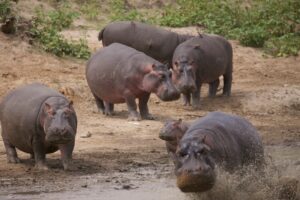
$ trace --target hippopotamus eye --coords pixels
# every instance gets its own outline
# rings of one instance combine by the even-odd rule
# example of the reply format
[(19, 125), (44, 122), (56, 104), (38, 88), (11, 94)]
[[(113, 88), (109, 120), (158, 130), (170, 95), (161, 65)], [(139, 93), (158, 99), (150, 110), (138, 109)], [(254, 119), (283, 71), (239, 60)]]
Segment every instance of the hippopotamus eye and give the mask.
[(165, 80), (166, 79), (166, 75), (165, 74), (161, 74), (160, 78), (162, 79), (160, 80)]
[(181, 151), (179, 153), (179, 157), (184, 158), (188, 158), (189, 156), (189, 154), (185, 152)]

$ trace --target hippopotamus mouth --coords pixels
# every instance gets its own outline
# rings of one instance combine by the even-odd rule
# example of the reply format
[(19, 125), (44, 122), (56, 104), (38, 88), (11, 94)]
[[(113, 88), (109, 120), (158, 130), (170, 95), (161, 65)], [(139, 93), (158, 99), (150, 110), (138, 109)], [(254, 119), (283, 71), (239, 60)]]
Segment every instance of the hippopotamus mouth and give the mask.
[(73, 140), (74, 140), (74, 138), (71, 134), (62, 136), (63, 135), (47, 134), (45, 140), (46, 138), (46, 141), (52, 144), (64, 144), (68, 143)]
[(176, 139), (177, 138), (173, 138), (175, 137), (173, 136), (168, 135), (165, 131), (162, 130), (159, 134), (159, 138), (166, 141), (172, 141)]
[(191, 192), (204, 192), (211, 189), (214, 186), (215, 182), (215, 175), (216, 174), (212, 173), (208, 175), (192, 174), (182, 174), (178, 176), (177, 177), (177, 185), (181, 191), (186, 193)]

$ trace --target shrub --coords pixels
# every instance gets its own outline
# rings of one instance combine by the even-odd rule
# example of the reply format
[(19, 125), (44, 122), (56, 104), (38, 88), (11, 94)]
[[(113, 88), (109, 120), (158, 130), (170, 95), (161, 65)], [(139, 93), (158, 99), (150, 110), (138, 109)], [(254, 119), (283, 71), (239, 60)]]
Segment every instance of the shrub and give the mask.
[(3, 21), (9, 14), (10, 16), (11, 10), (11, 1), (9, 0), (1, 0), (0, 5), (0, 21)]
[(204, 26), (207, 32), (219, 34), (232, 39), (238, 39), (243, 45), (255, 47), (264, 47), (268, 51), (267, 49), (272, 47), (271, 53), (273, 50), (274, 45), (278, 51), (277, 56), (286, 55), (295, 55), (295, 52), (299, 51), (300, 49), (299, 45), (291, 45), (293, 40), (298, 41), (298, 37), (294, 36), (297, 32), (296, 28), (300, 26), (300, 0), (287, 0), (283, 1), (271, 0), (253, 0), (247, 5), (243, 0), (226, 0), (222, 1), (216, 0), (209, 1), (199, 0), (177, 0), (178, 5), (165, 8), (162, 17), (158, 21), (159, 25), (175, 27), (194, 25), (199, 25)]
[(90, 55), (90, 52), (87, 45), (86, 41), (82, 39), (79, 40), (79, 42), (66, 40), (59, 32), (64, 28), (68, 28), (72, 23), (74, 19), (79, 15), (73, 12), (67, 7), (63, 6), (54, 11), (51, 11), (45, 14), (43, 10), (39, 9), (36, 10), (36, 16), (33, 21), (32, 26), (31, 33), (35, 39), (38, 43), (45, 51), (50, 52), (58, 56), (63, 56), (67, 55), (79, 58), (88, 59)]

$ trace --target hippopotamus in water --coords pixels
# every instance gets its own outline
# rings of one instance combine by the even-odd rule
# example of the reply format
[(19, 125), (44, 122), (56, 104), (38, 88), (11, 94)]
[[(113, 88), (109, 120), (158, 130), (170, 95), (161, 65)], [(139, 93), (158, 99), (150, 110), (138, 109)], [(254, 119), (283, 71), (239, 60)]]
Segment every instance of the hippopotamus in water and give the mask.
[(173, 67), (173, 81), (178, 89), (183, 94), (184, 100), (184, 105), (190, 105), (190, 99), (192, 95), (192, 105), (195, 107), (199, 107), (200, 91), (202, 83), (209, 83), (209, 96), (215, 96), (219, 85), (219, 77), (223, 75), (224, 79), (223, 95), (230, 96), (231, 92), (232, 76), (232, 48), (230, 43), (221, 36), (213, 35), (206, 35), (204, 34), (197, 37), (192, 38), (180, 44), (175, 50), (172, 63)]
[(120, 22), (114, 22), (109, 24), (103, 28), (100, 32), (98, 37), (99, 41), (102, 40), (103, 46), (107, 46), (115, 42), (123, 44), (131, 47), (139, 51), (143, 52), (149, 56), (163, 63), (167, 63), (171, 65), (172, 61), (173, 53), (176, 47), (181, 43), (194, 36), (188, 35), (182, 35), (154, 26), (138, 22), (126, 21)]
[(64, 169), (69, 169), (75, 142), (75, 137), (77, 126), (77, 118), (71, 102), (66, 99), (63, 95), (41, 84), (35, 83), (33, 84), (27, 85), (14, 90), (7, 95), (0, 104), (0, 118), (2, 129), (2, 136), (7, 156), (8, 162), (15, 163), (19, 163), (20, 161), (17, 155), (16, 148), (31, 155), (35, 159), (36, 167), (40, 169), (48, 169), (48, 168), (45, 162), (45, 154), (54, 152), (59, 149), (61, 152), (61, 157)]
[(218, 165), (228, 172), (233, 172), (239, 168), (246, 165), (252, 165), (260, 169), (264, 162), (264, 152), (261, 139), (255, 127), (245, 119), (241, 117), (220, 112), (212, 112), (193, 122), (178, 143), (173, 159), (175, 164), (175, 173), (177, 177), (177, 186), (184, 192), (202, 192), (211, 189), (214, 185), (216, 178), (215, 166)]
[(96, 99), (96, 103), (100, 111), (107, 115), (111, 115), (113, 111), (113, 104), (126, 102), (129, 113), (129, 120), (139, 120), (140, 117), (137, 111), (137, 106), (135, 100), (137, 97), (139, 100), (139, 106), (140, 114), (143, 119), (154, 119), (149, 113), (147, 103), (151, 93), (155, 93), (162, 101), (169, 101), (178, 99), (181, 96), (172, 83), (171, 78), (171, 71), (164, 65), (141, 52), (121, 44), (115, 43), (100, 50), (93, 55), (88, 62), (86, 70), (86, 75), (87, 81), (92, 93)]

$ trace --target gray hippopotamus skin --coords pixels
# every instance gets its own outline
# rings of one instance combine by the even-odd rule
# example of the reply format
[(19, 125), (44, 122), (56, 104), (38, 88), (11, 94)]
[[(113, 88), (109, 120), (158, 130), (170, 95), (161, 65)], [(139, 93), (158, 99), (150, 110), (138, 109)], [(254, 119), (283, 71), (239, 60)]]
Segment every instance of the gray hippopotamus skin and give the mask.
[(184, 192), (201, 192), (206, 191), (212, 188), (215, 182), (216, 178), (215, 166), (217, 165), (229, 172), (233, 172), (243, 166), (252, 165), (258, 169), (264, 164), (264, 151), (261, 139), (255, 127), (245, 119), (235, 115), (227, 114), (220, 112), (212, 112), (193, 122), (189, 127), (180, 140), (176, 149), (176, 153), (172, 158), (175, 164), (175, 173), (177, 177), (177, 186)]
[(70, 165), (75, 142), (75, 137), (77, 126), (77, 119), (76, 114), (72, 106), (72, 102), (70, 102), (61, 94), (41, 84), (33, 83), (16, 89), (10, 92), (3, 100), (0, 105), (0, 118), (2, 129), (2, 136), (7, 156), (8, 162), (15, 163), (19, 163), (20, 161), (17, 155), (16, 148), (31, 155), (35, 159), (36, 167), (40, 169), (48, 169), (45, 160), (46, 154), (55, 152), (59, 149), (61, 152), (61, 157), (64, 169), (66, 170), (70, 168)]
[(185, 133), (188, 130), (189, 126), (190, 125), (182, 121), (182, 119), (178, 119), (180, 120), (170, 120), (166, 122), (165, 123), (159, 134), (159, 138), (163, 140), (165, 140), (167, 151), (172, 160), (175, 161), (176, 159), (176, 150), (179, 142)]
[(176, 47), (181, 43), (194, 36), (188, 35), (182, 35), (154, 26), (139, 22), (125, 21), (120, 22), (113, 22), (104, 27), (100, 32), (98, 37), (99, 41), (102, 40), (103, 46), (107, 46), (115, 42), (123, 44), (131, 47), (139, 51), (143, 52), (149, 56), (163, 63), (167, 63), (171, 65), (172, 61), (173, 53)]
[(173, 67), (173, 81), (179, 91), (183, 94), (184, 100), (184, 105), (190, 105), (190, 99), (192, 95), (192, 106), (198, 108), (199, 106), (200, 93), (201, 85), (204, 83), (209, 83), (209, 96), (215, 96), (219, 85), (219, 77), (223, 75), (224, 79), (223, 95), (230, 96), (231, 92), (232, 76), (232, 71), (233, 67), (232, 62), (232, 48), (230, 43), (221, 36), (213, 35), (206, 35), (204, 34), (197, 37), (192, 38), (182, 43), (175, 49), (172, 63)]
[[(88, 62), (86, 69), (86, 75), (87, 81), (93, 95), (94, 95), (98, 109), (107, 115), (111, 115), (113, 111), (113, 104), (126, 102), (129, 113), (129, 120), (139, 120), (141, 115), (142, 119), (154, 119), (149, 113), (147, 103), (151, 93), (155, 93), (161, 100), (166, 101), (176, 100), (180, 97), (180, 93), (176, 89), (173, 84), (171, 78), (171, 71), (164, 65), (143, 53), (132, 48), (118, 43), (114, 43), (100, 50), (93, 55)], [(139, 98), (139, 104), (140, 115), (137, 112), (136, 98)]]

